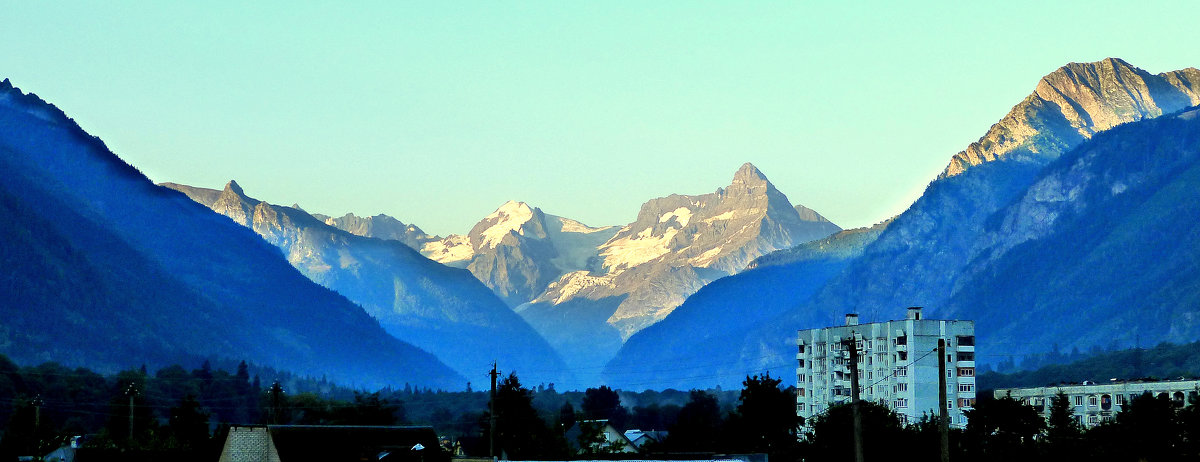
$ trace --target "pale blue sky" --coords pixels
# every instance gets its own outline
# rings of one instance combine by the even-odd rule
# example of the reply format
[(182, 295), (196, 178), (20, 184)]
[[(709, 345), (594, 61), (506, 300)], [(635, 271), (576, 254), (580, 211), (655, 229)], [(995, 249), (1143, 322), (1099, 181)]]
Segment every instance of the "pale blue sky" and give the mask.
[(341, 3), (22, 2), (0, 5), (0, 75), (56, 104), (152, 179), (216, 188), (235, 178), (253, 197), (323, 213), (389, 214), (437, 234), (460, 233), (508, 199), (523, 200), (546, 211), (596, 225), (630, 223), (645, 200), (674, 193), (700, 195), (727, 184), (742, 162), (754, 162), (793, 202), (812, 207), (843, 227), (865, 226), (903, 210), (958, 151), (977, 138), (1034, 88), (1039, 78), (1066, 63), (1116, 56), (1154, 73), (1200, 65), (1195, 18), (1200, 17), (1199, 2), (943, 2), (914, 6), (906, 2), (413, 2)]

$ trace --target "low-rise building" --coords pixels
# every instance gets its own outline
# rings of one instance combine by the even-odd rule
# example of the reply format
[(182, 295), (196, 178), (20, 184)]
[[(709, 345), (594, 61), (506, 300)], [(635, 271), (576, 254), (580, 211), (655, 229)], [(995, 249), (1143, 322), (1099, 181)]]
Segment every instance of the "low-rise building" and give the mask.
[(851, 401), (851, 386), (848, 349), (843, 346), (843, 340), (852, 339), (859, 352), (858, 367), (860, 399), (885, 404), (897, 413), (905, 423), (915, 423), (924, 415), (937, 416), (939, 407), (939, 362), (936, 352), (939, 339), (945, 340), (948, 407), (951, 425), (966, 425), (965, 411), (975, 404), (975, 342), (973, 321), (922, 319), (921, 307), (910, 307), (906, 319), (881, 322), (859, 324), (857, 314), (847, 314), (845, 326), (803, 330), (798, 333), (796, 413), (807, 420), (824, 412), (833, 404)]
[(1173, 380), (1169, 381), (1111, 381), (1107, 383), (1086, 382), (1079, 384), (1024, 388), (1008, 388), (995, 390), (993, 395), (997, 398), (1008, 396), (1032, 406), (1045, 417), (1049, 417), (1051, 401), (1060, 391), (1067, 396), (1077, 422), (1085, 427), (1093, 427), (1105, 421), (1111, 420), (1134, 398), (1145, 393), (1149, 393), (1154, 396), (1165, 396), (1181, 407), (1185, 405), (1189, 393), (1200, 389), (1200, 380)]

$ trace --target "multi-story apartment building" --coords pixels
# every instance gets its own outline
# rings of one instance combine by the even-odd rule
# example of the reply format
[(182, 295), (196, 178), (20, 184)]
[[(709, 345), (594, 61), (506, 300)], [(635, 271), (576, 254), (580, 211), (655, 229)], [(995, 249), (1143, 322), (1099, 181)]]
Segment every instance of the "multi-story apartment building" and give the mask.
[(852, 338), (858, 350), (858, 366), (860, 399), (885, 404), (899, 414), (904, 423), (916, 423), (923, 415), (938, 416), (939, 365), (937, 353), (938, 339), (945, 339), (948, 407), (951, 425), (960, 426), (966, 423), (965, 411), (976, 403), (974, 321), (922, 319), (920, 307), (911, 307), (903, 320), (859, 324), (857, 314), (846, 314), (846, 325), (798, 331), (797, 414), (807, 420), (826, 411), (833, 404), (851, 401), (851, 387), (848, 349), (844, 347), (843, 340)]
[(1086, 427), (1093, 427), (1105, 421), (1112, 420), (1133, 398), (1146, 393), (1156, 396), (1165, 396), (1181, 407), (1185, 405), (1189, 393), (1200, 390), (1200, 380), (1175, 380), (1171, 381), (1111, 381), (1107, 383), (1085, 382), (1081, 384), (1026, 388), (996, 389), (993, 394), (997, 398), (1008, 396), (1032, 406), (1045, 417), (1049, 418), (1051, 399), (1060, 391), (1067, 395), (1077, 422)]

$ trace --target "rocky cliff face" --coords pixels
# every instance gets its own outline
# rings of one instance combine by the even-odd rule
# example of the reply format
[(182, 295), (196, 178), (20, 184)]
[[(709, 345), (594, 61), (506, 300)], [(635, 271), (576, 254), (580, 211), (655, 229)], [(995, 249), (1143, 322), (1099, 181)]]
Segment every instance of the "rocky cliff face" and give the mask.
[[(264, 239), (282, 250), (290, 263), (315, 282), (335, 290), (363, 306), (391, 334), (432, 352), (465, 376), (487, 369), (493, 361), (499, 361), (525, 373), (534, 382), (563, 382), (571, 380), (566, 366), (544, 339), (468, 272), (444, 266), (427, 259), (400, 241), (359, 236), (328, 225), (297, 208), (274, 205), (248, 197), (236, 182), (231, 181), (222, 191), (166, 184), (256, 232)], [(377, 227), (366, 226), (359, 229), (383, 231)]]
[(1190, 68), (1155, 75), (1134, 67), (1120, 59), (1110, 58), (1094, 63), (1071, 63), (1042, 78), (1031, 95), (1015, 107), (979, 140), (954, 156), (942, 174), (942, 178), (960, 174), (970, 167), (1012, 155), (1049, 160), (1096, 133), (1124, 123), (1155, 117), (1200, 103), (1200, 89), (1194, 86), (1200, 79), (1200, 70)]

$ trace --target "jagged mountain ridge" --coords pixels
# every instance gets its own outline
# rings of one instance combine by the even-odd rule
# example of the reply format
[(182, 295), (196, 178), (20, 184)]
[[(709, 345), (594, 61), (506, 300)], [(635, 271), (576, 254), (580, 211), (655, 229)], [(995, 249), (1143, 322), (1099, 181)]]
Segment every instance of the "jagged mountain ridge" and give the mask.
[[(870, 228), (845, 230), (827, 238), (770, 253), (755, 260), (746, 271), (717, 280), (701, 288), (665, 319), (633, 335), (604, 368), (603, 378), (606, 383), (623, 388), (705, 388), (717, 384), (736, 383), (747, 376), (760, 373), (776, 359), (772, 354), (764, 354), (752, 361), (743, 361), (740, 350), (729, 345), (740, 345), (753, 330), (795, 308), (795, 301), (807, 298), (863, 252), (867, 245), (879, 236), (891, 221), (887, 220)], [(646, 358), (653, 358), (653, 365), (647, 368)]]
[(415, 225), (406, 224), (395, 218), (384, 214), (362, 217), (357, 216), (352, 213), (348, 213), (340, 217), (320, 217), (314, 216), (326, 224), (359, 236), (400, 241), (412, 248), (419, 249), (427, 243), (439, 239), (437, 236), (429, 235)]
[[(747, 162), (736, 172), (730, 185), (713, 193), (696, 196), (673, 195), (651, 200), (644, 204), (634, 222), (621, 228), (611, 239), (599, 248), (601, 272), (568, 274), (534, 302), (558, 304), (579, 296), (596, 299), (629, 294), (608, 320), (625, 337), (663, 318), (689, 295), (711, 280), (740, 271), (754, 259), (769, 252), (830, 235), (842, 230), (812, 211), (807, 221), (782, 193), (777, 190), (757, 168)], [(669, 279), (680, 280), (684, 285), (670, 284)]]
[(674, 195), (651, 200), (644, 204), (634, 222), (621, 228), (614, 236), (598, 248), (597, 268), (569, 273), (552, 283), (547, 290), (532, 302), (516, 309), (579, 370), (597, 371), (610, 359), (626, 338), (664, 318), (688, 297), (709, 282), (741, 270), (753, 259), (768, 252), (833, 234), (841, 229), (813, 212), (806, 221), (785, 196), (775, 188), (757, 168), (747, 162), (736, 172), (729, 186), (708, 194), (692, 196)]
[[(316, 218), (297, 208), (274, 205), (249, 197), (236, 182), (230, 181), (222, 191), (165, 183), (171, 188), (255, 231), (265, 240), (281, 249), (290, 263), (315, 282), (337, 291), (363, 306), (389, 333), (435, 354), (466, 377), (488, 369), (493, 360), (517, 370), (532, 383), (570, 382), (569, 370), (553, 349), (527, 324), (482, 284), (464, 270), (446, 267), (426, 258), (399, 240), (369, 238), (346, 232)], [(386, 233), (386, 228), (359, 225), (360, 230)], [(408, 226), (400, 225), (392, 228), (406, 230)], [(342, 224), (356, 222), (343, 219)]]
[[(960, 154), (909, 209), (896, 218), (880, 236), (814, 292), (786, 300), (792, 305), (784, 314), (725, 339), (741, 346), (736, 356), (723, 363), (731, 370), (766, 370), (786, 374), (792, 367), (789, 360), (796, 329), (836, 324), (841, 313), (857, 310), (865, 320), (891, 319), (899, 307), (924, 304), (934, 317), (965, 279), (972, 261), (993, 246), (995, 239), (983, 239), (987, 222), (1001, 209), (1019, 198), (1034, 182), (1042, 168), (1064, 152), (1084, 142), (1087, 137), (1114, 123), (1150, 118), (1200, 102), (1195, 91), (1198, 73), (1194, 69), (1165, 73), (1156, 78), (1138, 69), (1128, 70), (1122, 60), (1110, 59), (1095, 63), (1071, 64), (1050, 74), (1037, 87), (1042, 90), (1089, 75), (1111, 76), (1111, 80), (1080, 86), (1080, 92), (1098, 97), (1094, 103), (1076, 104), (1063, 100), (1061, 105), (1039, 97), (1036, 92), (1016, 106), (977, 143), (963, 152), (991, 152), (990, 156), (976, 156), (977, 164)], [(1109, 91), (1126, 87), (1117, 77), (1131, 74), (1140, 77), (1128, 91)], [(1138, 105), (1123, 104), (1129, 94), (1145, 95)], [(1131, 113), (1122, 109), (1130, 106), (1147, 112)], [(688, 311), (676, 311), (675, 316), (688, 317)], [(1104, 100), (1104, 95), (1115, 95), (1113, 101)], [(1143, 86), (1154, 90), (1139, 91)], [(765, 280), (761, 290), (768, 290)]]
[(940, 177), (954, 176), (973, 166), (1010, 156), (1037, 158), (1043, 163), (1097, 133), (1120, 124), (1169, 113), (1198, 103), (1195, 83), (1200, 81), (1200, 70), (1190, 68), (1153, 75), (1117, 58), (1108, 58), (1095, 63), (1071, 63), (1042, 78), (1032, 93), (1016, 106), (978, 141), (954, 156)]
[(408, 383), (444, 389), (459, 389), (466, 380), (430, 355), (385, 333), (363, 310), (337, 294), (309, 281), (284, 261), (278, 251), (247, 230), (172, 191), (158, 187), (107, 149), (103, 142), (85, 132), (57, 108), (32, 94), (24, 94), (5, 80), (0, 83), (0, 165), (6, 176), (0, 187), (0, 207), (8, 218), (0, 227), (0, 263), (7, 273), (0, 290), (3, 295), (0, 352), (24, 363), (51, 361), (109, 371), (143, 365), (162, 366), (204, 358), (241, 359), (302, 374), (325, 375), (343, 384), (375, 387)]

